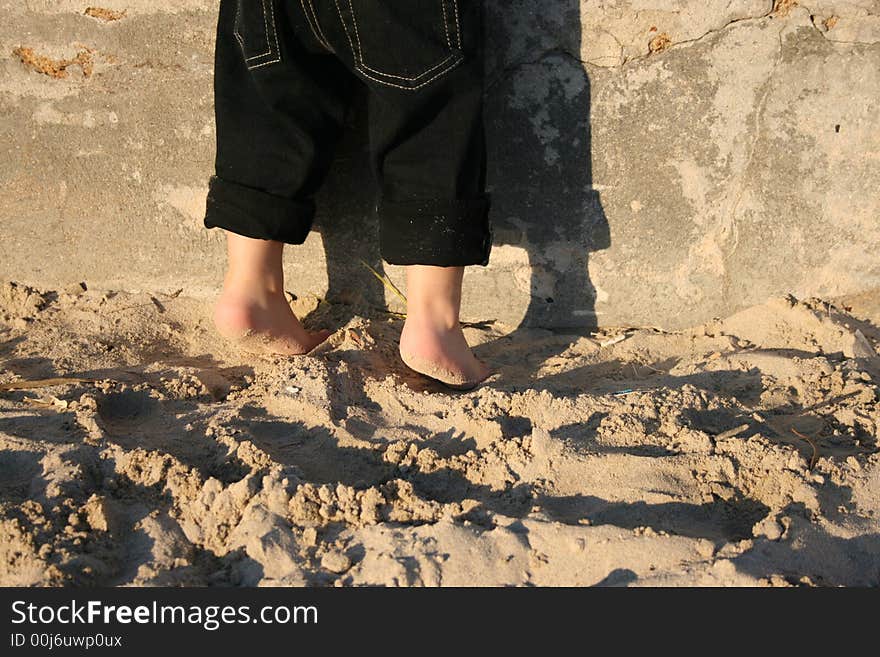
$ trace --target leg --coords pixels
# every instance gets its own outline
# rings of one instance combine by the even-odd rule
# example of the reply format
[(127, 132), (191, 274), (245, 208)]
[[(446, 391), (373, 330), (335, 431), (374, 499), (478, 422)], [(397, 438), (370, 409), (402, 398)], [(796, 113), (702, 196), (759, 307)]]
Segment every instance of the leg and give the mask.
[[(371, 111), (378, 118), (371, 120), (375, 170), (382, 186), (379, 209), (381, 248), (386, 262), (407, 265), (407, 318), (400, 338), (400, 357), (410, 368), (455, 387), (469, 389), (493, 373), (489, 367), (473, 355), (462, 332), (459, 319), (464, 268), (468, 265), (487, 265), (491, 246), (491, 230), (488, 220), (489, 201), (485, 193), (486, 160), (482, 108), (482, 17), (479, 3), (465, 1), (448, 5), (448, 24), (457, 26), (447, 38), (460, 47), (463, 61), (442, 80), (408, 91), (378, 89), (373, 92)], [(461, 9), (462, 16), (451, 15)]]
[(457, 386), (475, 384), (487, 376), (490, 370), (470, 353), (458, 322), (464, 266), (488, 264), (491, 239), (485, 183), (486, 162), (482, 111), (483, 83), (482, 3), (478, 0), (362, 0), (355, 2), (324, 3), (318, 17), (339, 57), (369, 86), (370, 141), (372, 164), (381, 191), (377, 207), (382, 258), (390, 264), (407, 265), (408, 315), (401, 339), (401, 356), (411, 368)]
[(294, 355), (307, 352), (328, 336), (330, 331), (306, 332), (284, 298), (282, 260), (283, 244), (302, 244), (311, 228), (315, 208), (313, 197), (331, 161), (331, 147), (341, 127), (352, 79), (347, 70), (311, 39), (306, 16), (300, 12), (300, 4), (273, 0), (258, 2), (222, 0), (218, 17), (214, 83), (217, 136), (216, 175), (211, 177), (204, 226), (223, 228), (227, 240), (228, 268), (223, 289), (215, 307), (214, 320), (220, 335), (245, 342), (259, 351)]

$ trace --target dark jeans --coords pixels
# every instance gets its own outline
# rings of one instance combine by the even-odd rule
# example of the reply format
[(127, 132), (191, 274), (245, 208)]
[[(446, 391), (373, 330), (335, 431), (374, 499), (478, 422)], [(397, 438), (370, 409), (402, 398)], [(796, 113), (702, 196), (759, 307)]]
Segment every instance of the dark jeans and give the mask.
[(216, 42), (214, 87), (217, 140), (215, 175), (210, 180), (204, 224), (254, 238), (302, 244), (311, 228), (315, 210), (314, 197), (332, 161), (332, 148), (342, 128), (355, 84), (366, 84), (371, 164), (378, 184), (377, 205), (381, 257), (390, 264), (452, 266), (487, 265), (493, 240), (485, 191), (486, 159), (482, 109), (483, 87), (482, 1), (478, 0), (221, 0)]

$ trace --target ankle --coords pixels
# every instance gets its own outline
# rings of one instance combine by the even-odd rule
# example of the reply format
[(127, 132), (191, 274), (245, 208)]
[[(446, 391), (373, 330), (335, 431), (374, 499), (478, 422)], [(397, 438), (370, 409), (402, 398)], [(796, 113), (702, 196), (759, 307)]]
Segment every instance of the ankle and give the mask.
[(407, 308), (408, 318), (412, 318), (412, 324), (446, 331), (458, 329), (460, 311), (462, 278), (464, 271), (464, 267), (440, 267), (417, 265), (407, 266)]
[(262, 296), (269, 295), (283, 295), (283, 268), (282, 259), (284, 244), (280, 242), (248, 238), (227, 231), (227, 257), (228, 267), (224, 282), (224, 290), (228, 292)]
[(443, 309), (419, 307), (415, 308), (408, 307), (406, 321), (404, 327), (413, 330), (428, 330), (434, 332), (448, 332), (460, 329), (460, 325), (458, 312), (453, 309)]
[(224, 279), (224, 291), (229, 293), (264, 297), (283, 296), (283, 277), (276, 272), (255, 270), (242, 270), (230, 268)]

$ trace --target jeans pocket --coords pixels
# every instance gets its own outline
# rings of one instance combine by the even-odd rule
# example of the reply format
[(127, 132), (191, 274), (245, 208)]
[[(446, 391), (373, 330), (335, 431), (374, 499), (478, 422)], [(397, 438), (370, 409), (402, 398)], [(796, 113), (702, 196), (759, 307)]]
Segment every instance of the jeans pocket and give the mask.
[(236, 12), (234, 22), (234, 34), (240, 46), (247, 68), (253, 69), (275, 63), (280, 62), (281, 58), (276, 21), (276, 15), (275, 6), (278, 0), (236, 0)]
[(334, 0), (346, 36), (353, 55), (354, 68), (366, 78), (385, 85), (408, 90), (420, 88), (439, 78), (454, 68), (464, 60), (458, 0)]

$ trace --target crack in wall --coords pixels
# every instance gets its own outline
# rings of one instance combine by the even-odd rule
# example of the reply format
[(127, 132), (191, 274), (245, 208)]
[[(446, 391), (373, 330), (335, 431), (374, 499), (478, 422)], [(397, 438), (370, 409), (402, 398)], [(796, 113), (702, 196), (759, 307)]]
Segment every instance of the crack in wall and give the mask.
[[(487, 85), (487, 89), (491, 89), (515, 72), (518, 68), (540, 64), (545, 59), (554, 55), (570, 58), (584, 67), (593, 67), (605, 69), (620, 69), (630, 65), (660, 56), (666, 52), (698, 43), (713, 37), (741, 24), (761, 22), (767, 19), (775, 19), (784, 20), (790, 16), (793, 10), (800, 8), (809, 14), (809, 25), (821, 35), (828, 43), (840, 45), (877, 45), (874, 41), (845, 41), (829, 38), (827, 29), (823, 30), (817, 22), (828, 17), (819, 15), (806, 5), (798, 2), (788, 5), (783, 5), (777, 0), (771, 9), (761, 14), (745, 16), (731, 20), (720, 27), (710, 30), (694, 38), (672, 41), (660, 51), (654, 52), (649, 51), (637, 56), (624, 57), (625, 46), (616, 35), (606, 29), (600, 32), (610, 36), (620, 48), (621, 60), (619, 64), (607, 65), (598, 64), (595, 60), (585, 59), (560, 45), (556, 45), (546, 49), (536, 56), (506, 65)], [(878, 16), (869, 12), (865, 14), (840, 14), (837, 18), (859, 18)]]
[[(580, 54), (576, 54), (559, 45), (544, 50), (536, 56), (526, 60), (517, 61), (507, 65), (487, 83), (486, 89), (490, 90), (509, 77), (518, 69), (524, 67), (538, 65), (551, 56), (556, 55), (569, 58), (585, 67), (591, 66), (606, 69), (617, 69), (622, 68), (632, 63), (646, 60), (660, 54), (648, 52), (640, 56), (626, 58), (619, 64), (607, 66), (599, 65), (593, 61), (583, 59)], [(696, 38), (673, 42), (662, 51), (663, 52), (685, 45), (691, 45), (726, 30), (736, 24), (748, 21), (755, 21), (765, 19), (772, 14), (772, 11), (758, 16), (748, 16), (732, 20), (721, 27), (708, 31)], [(624, 47), (615, 34), (603, 29), (603, 33), (609, 34), (619, 46), (622, 54)]]
[[(781, 5), (779, 0), (777, 0), (772, 9), (766, 13), (754, 16), (749, 16), (733, 19), (721, 27), (710, 30), (695, 38), (672, 42), (660, 52), (665, 52), (683, 46), (688, 46), (706, 39), (727, 30), (736, 24), (750, 22), (759, 22), (765, 19), (772, 19), (776, 18), (783, 19), (787, 18), (794, 9), (799, 7), (805, 10), (809, 15), (811, 26), (829, 42), (835, 44), (874, 45), (874, 42), (860, 41), (841, 41), (828, 38), (827, 33), (831, 30), (824, 30), (820, 28), (816, 21), (824, 17), (820, 16), (807, 6), (801, 3), (796, 2), (790, 5)], [(625, 59), (621, 64), (613, 66), (605, 66), (602, 68), (618, 68), (623, 67), (632, 62), (642, 61), (661, 54), (648, 52), (639, 56)], [(875, 16), (873, 13), (852, 15), (842, 14), (837, 18), (858, 18), (866, 16)], [(591, 62), (583, 62), (587, 65)]]
[(534, 58), (528, 60), (516, 62), (506, 66), (496, 75), (486, 83), (485, 88), (487, 92), (491, 90), (496, 86), (513, 75), (518, 69), (541, 64), (548, 58), (554, 55), (570, 59), (582, 66), (587, 66), (588, 62), (584, 61), (580, 57), (560, 46), (554, 46), (554, 47), (546, 49)]

